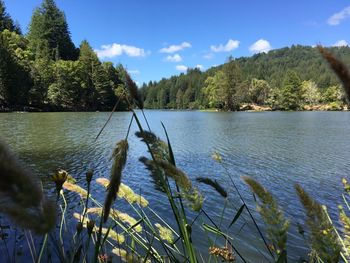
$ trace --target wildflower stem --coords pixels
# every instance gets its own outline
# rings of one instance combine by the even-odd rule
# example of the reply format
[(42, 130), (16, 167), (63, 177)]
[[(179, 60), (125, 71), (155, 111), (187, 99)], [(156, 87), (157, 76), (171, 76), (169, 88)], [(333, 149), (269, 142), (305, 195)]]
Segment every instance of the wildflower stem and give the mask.
[(42, 246), (41, 247), (38, 258), (36, 262), (36, 263), (40, 263), (41, 261), (41, 257), (42, 259), (43, 252), (46, 246), (48, 234), (45, 234)]
[(64, 242), (63, 241), (62, 232), (63, 226), (65, 222), (65, 215), (67, 207), (67, 203), (62, 190), (61, 189), (60, 194), (62, 197), (64, 204), (64, 208), (62, 209), (61, 205), (60, 207), (62, 211), (62, 213), (60, 225), (60, 238), (62, 249), (64, 249), (63, 244)]
[(125, 140), (127, 140), (130, 132), (131, 127), (134, 117), (134, 115), (132, 115), (129, 123), (127, 132)]
[(100, 135), (103, 131), (106, 126), (110, 120), (118, 105), (120, 101), (122, 96), (121, 95), (118, 99), (111, 112), (109, 115), (109, 116), (105, 123), (99, 132), (94, 141), (96, 141)]
[(151, 131), (151, 130), (150, 126), (146, 117), (143, 109), (141, 109), (142, 114), (145, 120), (149, 131)]

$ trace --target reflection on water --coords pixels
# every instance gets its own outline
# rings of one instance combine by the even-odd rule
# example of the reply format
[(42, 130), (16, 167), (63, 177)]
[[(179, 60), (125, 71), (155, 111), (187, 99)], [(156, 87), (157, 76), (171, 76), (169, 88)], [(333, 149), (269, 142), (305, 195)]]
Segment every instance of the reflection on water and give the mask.
[[(294, 190), (294, 184), (299, 183), (318, 200), (322, 203), (328, 205), (332, 216), (337, 217), (336, 203), (340, 203), (341, 185), (341, 177), (349, 175), (350, 169), (349, 159), (350, 147), (350, 114), (346, 112), (297, 112), (235, 113), (188, 112), (164, 111), (146, 111), (152, 130), (164, 139), (160, 122), (163, 121), (171, 139), (177, 163), (193, 180), (196, 176), (212, 177), (227, 186), (227, 176), (223, 167), (211, 159), (212, 152), (217, 151), (223, 156), (224, 165), (237, 183), (239, 188), (253, 208), (254, 202), (251, 194), (248, 189), (240, 180), (240, 175), (252, 175), (276, 196), (289, 217), (293, 218), (288, 245), (294, 253), (306, 253), (303, 249), (303, 241), (297, 233), (295, 223), (303, 220), (303, 214)], [(85, 172), (89, 169), (95, 170), (95, 176), (108, 177), (111, 164), (109, 158), (116, 142), (125, 137), (131, 113), (127, 112), (117, 112), (114, 116), (96, 143), (94, 138), (108, 117), (108, 113), (0, 113), (0, 136), (7, 141), (25, 163), (41, 176), (47, 189), (53, 188), (47, 178), (56, 170), (60, 168), (68, 170), (83, 186)], [(150, 177), (138, 160), (140, 156), (147, 155), (146, 147), (134, 136), (130, 136), (130, 149), (123, 182), (145, 195), (154, 209), (170, 222), (172, 218), (164, 195), (154, 190)], [(238, 249), (250, 259), (265, 262), (259, 251), (261, 245), (251, 223), (244, 224), (244, 218), (240, 218), (231, 231), (235, 237), (234, 242)], [(224, 200), (205, 185), (200, 185), (205, 195), (205, 208), (213, 218), (221, 216)], [(226, 227), (235, 215), (235, 209), (240, 207), (239, 199), (233, 189), (228, 189), (231, 202), (225, 211), (222, 226)], [(194, 229), (194, 241), (200, 244), (201, 251), (207, 252), (207, 240), (199, 237), (199, 229)], [(94, 195), (103, 198), (104, 190), (95, 184), (93, 188)], [(135, 133), (137, 126), (133, 125), (132, 129)]]

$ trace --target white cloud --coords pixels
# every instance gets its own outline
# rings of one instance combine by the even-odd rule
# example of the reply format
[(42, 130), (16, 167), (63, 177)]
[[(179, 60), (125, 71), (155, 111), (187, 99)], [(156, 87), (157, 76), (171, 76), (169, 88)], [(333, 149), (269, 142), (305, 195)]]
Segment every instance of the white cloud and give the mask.
[(227, 43), (225, 45), (221, 44), (217, 46), (212, 45), (210, 48), (211, 48), (211, 51), (216, 52), (229, 52), (239, 47), (240, 42), (237, 40), (235, 40), (229, 39)]
[(178, 65), (174, 68), (176, 68), (176, 70), (181, 71), (187, 71), (188, 67), (184, 65)]
[(118, 56), (125, 54), (131, 57), (142, 57), (146, 56), (146, 53), (144, 49), (133, 46), (126, 45), (122, 44), (112, 43), (114, 44), (107, 45), (103, 45), (102, 44), (101, 49), (96, 49), (95, 51), (97, 54), (99, 58), (110, 58)]
[(202, 71), (204, 69), (203, 65), (202, 65), (199, 64), (194, 67), (197, 68)]
[(213, 53), (206, 53), (208, 54), (204, 54), (203, 57), (203, 58), (207, 59), (211, 59), (215, 56), (214, 55)]
[(253, 53), (267, 53), (272, 48), (270, 44), (267, 40), (261, 39), (260, 39), (257, 41), (249, 47), (249, 50)]
[(169, 55), (166, 57), (166, 61), (173, 62), (180, 62), (182, 61), (182, 57), (178, 54), (174, 54), (173, 56), (171, 55)]
[(334, 47), (338, 47), (349, 46), (349, 43), (345, 40), (340, 40), (333, 44)]
[(192, 47), (190, 43), (188, 42), (182, 42), (181, 44), (177, 45), (171, 45), (167, 47), (160, 49), (159, 52), (164, 53), (173, 53), (183, 50), (183, 49)]
[(140, 71), (136, 69), (137, 70), (127, 70), (129, 74), (133, 75), (137, 75), (140, 74)]
[(327, 23), (330, 25), (335, 26), (339, 24), (340, 24), (340, 22), (350, 16), (350, 5), (339, 12), (334, 14), (330, 17), (328, 18)]

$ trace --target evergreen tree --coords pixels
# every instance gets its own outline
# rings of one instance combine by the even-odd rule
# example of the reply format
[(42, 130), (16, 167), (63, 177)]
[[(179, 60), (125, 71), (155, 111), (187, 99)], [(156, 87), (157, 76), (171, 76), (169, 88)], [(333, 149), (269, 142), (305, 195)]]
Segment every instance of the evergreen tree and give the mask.
[(18, 34), (21, 34), (21, 30), (19, 24), (14, 22), (11, 17), (6, 11), (6, 8), (4, 3), (3, 0), (0, 0), (0, 32), (6, 29), (10, 31), (15, 32)]
[(33, 80), (33, 85), (30, 91), (29, 101), (31, 105), (37, 106), (41, 106), (47, 103), (47, 98), (48, 90), (49, 86), (53, 83), (55, 75), (54, 72), (54, 61), (51, 59), (48, 44), (42, 46), (42, 48), (37, 52), (35, 61), (33, 63), (31, 73)]
[(103, 65), (100, 64), (94, 69), (93, 74), (93, 80), (94, 84), (97, 94), (97, 98), (98, 108), (102, 110), (111, 110), (114, 105), (116, 101), (116, 97), (113, 90), (114, 82), (109, 79), (108, 70), (110, 66), (111, 65)]
[(84, 40), (80, 46), (80, 51), (79, 62), (81, 66), (82, 70), (82, 97), (81, 95), (82, 100), (82, 104), (84, 108), (90, 109), (97, 108), (97, 97), (98, 95), (96, 90), (94, 81), (96, 80), (96, 75), (95, 71), (101, 66), (101, 64), (96, 54), (91, 47), (88, 42)]
[(239, 90), (242, 86), (241, 87), (242, 79), (242, 73), (237, 63), (233, 60), (228, 60), (230, 61), (223, 66), (223, 71), (226, 77), (227, 83), (224, 87), (224, 92), (225, 96), (224, 103), (224, 109), (229, 110), (237, 110), (239, 109), (239, 105), (241, 101), (241, 96), (237, 96), (242, 92)]
[(30, 44), (31, 49), (36, 53), (41, 49), (43, 45), (48, 44), (50, 52), (51, 59), (58, 60), (58, 59), (69, 60), (76, 60), (78, 53), (71, 39), (70, 34), (64, 13), (60, 11), (53, 0), (44, 0), (40, 7), (35, 10), (32, 16), (29, 28), (28, 37)]
[(280, 107), (285, 110), (297, 110), (301, 107), (300, 103), (302, 98), (301, 87), (302, 82), (296, 72), (288, 70), (286, 74), (281, 91), (280, 95), (279, 104)]

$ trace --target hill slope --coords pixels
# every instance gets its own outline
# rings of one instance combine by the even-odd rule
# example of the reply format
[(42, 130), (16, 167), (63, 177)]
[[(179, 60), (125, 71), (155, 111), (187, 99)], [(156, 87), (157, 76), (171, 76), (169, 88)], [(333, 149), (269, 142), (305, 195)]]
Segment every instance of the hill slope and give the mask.
[[(309, 81), (319, 94), (318, 103), (325, 103), (340, 101), (339, 94), (329, 94), (330, 92), (341, 92), (333, 87), (339, 85), (336, 75), (330, 69), (326, 61), (322, 58), (317, 49), (313, 47), (296, 45), (296, 46), (289, 47), (273, 50), (267, 53), (262, 53), (254, 55), (250, 57), (243, 57), (229, 60), (227, 63), (203, 72), (198, 69), (189, 69), (186, 74), (182, 74), (155, 82), (151, 82), (143, 85), (142, 90), (145, 100), (145, 105), (150, 108), (199, 108), (216, 107), (220, 108), (220, 105), (214, 105), (210, 103), (211, 97), (215, 95), (223, 84), (218, 83), (220, 78), (218, 72), (223, 71), (230, 75), (235, 75), (240, 80), (235, 82), (236, 87), (230, 87), (228, 90), (223, 88), (223, 92), (227, 94), (229, 89), (234, 89), (233, 94), (229, 94), (228, 100), (239, 100), (240, 103), (247, 102), (259, 102), (253, 100), (251, 92), (255, 89), (252, 79), (264, 80), (269, 88), (269, 95), (264, 98), (260, 103), (266, 105), (276, 102), (277, 97), (287, 96), (287, 94), (283, 94), (283, 89), (287, 76), (291, 72), (295, 73), (295, 77), (299, 79), (299, 89), (302, 90), (302, 85), (308, 85), (304, 81)], [(329, 50), (348, 65), (350, 65), (350, 47), (333, 47)], [(209, 79), (213, 82), (214, 95), (208, 91)], [(298, 94), (299, 98), (299, 105), (306, 102), (301, 100), (304, 94)], [(230, 72), (230, 64), (236, 64), (233, 68), (234, 72)], [(215, 75), (219, 78), (215, 81)]]

